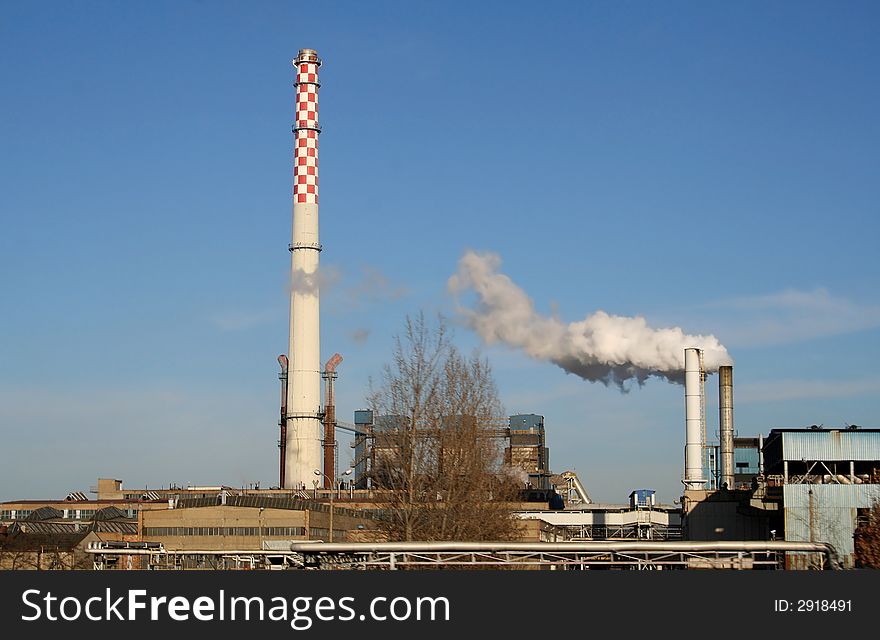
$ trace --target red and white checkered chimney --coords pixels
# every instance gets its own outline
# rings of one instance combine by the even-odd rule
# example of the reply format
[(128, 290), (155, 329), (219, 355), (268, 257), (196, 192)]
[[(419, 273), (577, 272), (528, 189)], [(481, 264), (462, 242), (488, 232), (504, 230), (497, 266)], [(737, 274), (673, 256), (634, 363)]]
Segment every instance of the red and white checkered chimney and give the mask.
[(285, 488), (311, 488), (316, 477), (314, 471), (321, 468), (321, 381), (318, 271), (321, 246), (319, 241), (318, 194), (318, 137), (320, 133), (318, 118), (318, 69), (322, 63), (315, 50), (302, 48), (293, 63), (296, 68), (296, 119), (292, 128), (295, 137), (292, 241), (290, 245), (292, 278), (290, 305), (289, 356), (285, 448)]

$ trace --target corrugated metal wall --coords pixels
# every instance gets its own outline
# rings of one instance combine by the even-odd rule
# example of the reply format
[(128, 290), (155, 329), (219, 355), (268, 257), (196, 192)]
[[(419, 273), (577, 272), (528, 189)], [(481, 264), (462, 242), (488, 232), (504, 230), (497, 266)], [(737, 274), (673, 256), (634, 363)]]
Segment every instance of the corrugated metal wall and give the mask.
[(802, 432), (784, 432), (782, 436), (783, 442), (783, 459), (791, 461), (812, 460), (835, 461), (871, 461), (880, 460), (880, 433), (876, 432), (844, 431), (804, 431)]
[(880, 500), (880, 485), (790, 484), (783, 488), (785, 515), (785, 539), (789, 541), (806, 541), (829, 542), (837, 549), (841, 563), (849, 569), (854, 565), (853, 555), (854, 551), (853, 534), (856, 523), (857, 509), (870, 507), (876, 500)]

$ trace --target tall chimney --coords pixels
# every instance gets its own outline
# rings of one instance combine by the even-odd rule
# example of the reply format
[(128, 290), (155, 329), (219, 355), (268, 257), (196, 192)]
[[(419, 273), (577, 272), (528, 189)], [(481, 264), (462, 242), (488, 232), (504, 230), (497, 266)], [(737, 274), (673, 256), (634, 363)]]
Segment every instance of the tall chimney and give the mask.
[(316, 278), (319, 264), (318, 185), (318, 138), (320, 131), (318, 119), (318, 70), (321, 62), (315, 50), (302, 48), (293, 62), (296, 69), (296, 119), (292, 127), (295, 139), (292, 242), (290, 246), (292, 279), (290, 310), (288, 391), (286, 432), (284, 488), (310, 487), (316, 469), (321, 469), (321, 380), (319, 318), (319, 294)]
[(733, 366), (720, 366), (719, 371), (719, 410), (721, 473), (720, 486), (726, 485), (728, 489), (735, 489), (734, 472), (734, 445), (733, 441), (734, 435), (733, 412)]
[(702, 460), (703, 448), (703, 424), (704, 416), (702, 351), (695, 348), (687, 348), (685, 352), (685, 387), (686, 421), (685, 473), (683, 481), (686, 489), (703, 489), (705, 483)]

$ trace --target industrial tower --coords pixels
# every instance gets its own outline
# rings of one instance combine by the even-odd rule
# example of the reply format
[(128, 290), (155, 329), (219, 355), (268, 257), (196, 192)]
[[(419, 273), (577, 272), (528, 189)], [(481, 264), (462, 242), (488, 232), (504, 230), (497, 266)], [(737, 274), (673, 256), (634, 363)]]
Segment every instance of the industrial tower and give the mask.
[(292, 128), (294, 136), (294, 172), (292, 241), (289, 247), (291, 254), (291, 280), (289, 346), (289, 365), (287, 375), (287, 409), (284, 433), (284, 488), (312, 487), (315, 469), (321, 469), (321, 382), (318, 269), (321, 246), (319, 242), (318, 177), (318, 137), (321, 131), (318, 120), (318, 69), (322, 63), (315, 50), (301, 49), (293, 62), (296, 69), (296, 118)]

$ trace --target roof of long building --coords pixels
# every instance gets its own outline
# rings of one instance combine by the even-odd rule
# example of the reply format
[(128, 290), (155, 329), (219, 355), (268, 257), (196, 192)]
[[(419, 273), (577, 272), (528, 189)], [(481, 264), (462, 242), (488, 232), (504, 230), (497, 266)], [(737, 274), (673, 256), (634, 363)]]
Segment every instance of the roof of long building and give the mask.
[[(23, 519), (26, 521), (32, 522), (63, 519), (64, 515), (63, 511), (53, 507), (45, 506), (35, 510)], [(109, 521), (127, 518), (127, 514), (114, 506), (108, 506), (98, 510), (88, 518), (82, 520), (101, 521)]]
[(21, 532), (28, 534), (67, 534), (71, 535), (93, 531), (100, 533), (114, 533), (126, 535), (137, 535), (138, 531), (137, 521), (133, 520), (80, 521), (63, 520), (24, 521), (16, 521), (8, 527), (11, 533)]
[(19, 551), (58, 550), (69, 551), (76, 547), (90, 533), (89, 531), (56, 533), (35, 533), (15, 531), (4, 537), (0, 537), (0, 549), (7, 551)]
[[(291, 510), (329, 511), (329, 505), (325, 503), (299, 498), (256, 495), (246, 495), (244, 496), (235, 496), (196, 498), (180, 498), (175, 505), (176, 509), (211, 507), (219, 506), (280, 509)], [(371, 517), (369, 513), (340, 506), (334, 506), (334, 513), (359, 517)]]

